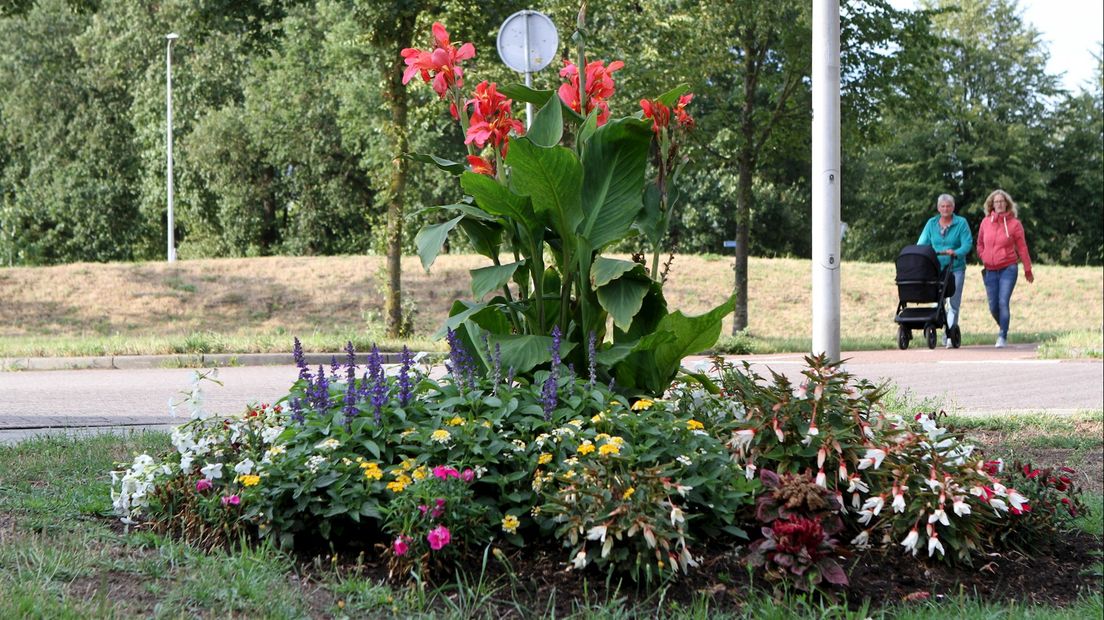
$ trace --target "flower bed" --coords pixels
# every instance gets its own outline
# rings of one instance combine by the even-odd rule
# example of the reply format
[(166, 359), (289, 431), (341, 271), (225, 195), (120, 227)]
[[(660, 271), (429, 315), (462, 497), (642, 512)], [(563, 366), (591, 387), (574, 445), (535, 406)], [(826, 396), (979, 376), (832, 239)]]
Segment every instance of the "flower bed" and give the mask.
[(387, 374), (374, 351), (361, 366), (350, 346), (345, 362), (312, 370), (300, 361), (300, 377), (279, 404), (248, 407), (240, 416), (213, 416), (204, 411), (199, 387), (189, 400), (192, 419), (172, 432), (173, 451), (158, 458), (140, 454), (125, 471), (114, 472), (113, 504), (126, 523), (143, 522), (210, 544), (245, 537), (271, 537), (289, 548), (319, 546), (381, 553), (397, 574), (428, 573), (477, 558), (486, 547), (539, 550), (559, 546), (561, 569), (622, 572), (641, 582), (694, 572), (707, 548), (736, 549), (769, 577), (807, 587), (847, 584), (840, 561), (874, 546), (919, 562), (969, 563), (989, 552), (1014, 547), (1026, 550), (1065, 529), (1082, 504), (1066, 472), (1021, 466), (1005, 470), (920, 413), (909, 420), (884, 413), (881, 388), (855, 381), (837, 365), (813, 358), (798, 387), (777, 375), (771, 385), (753, 374), (720, 364), (714, 392), (695, 384), (678, 384), (662, 399), (629, 399), (563, 365), (519, 379), (497, 367), (481, 376), (466, 363), (470, 356), (456, 339), (447, 377), (432, 379), (404, 352), (403, 363)]

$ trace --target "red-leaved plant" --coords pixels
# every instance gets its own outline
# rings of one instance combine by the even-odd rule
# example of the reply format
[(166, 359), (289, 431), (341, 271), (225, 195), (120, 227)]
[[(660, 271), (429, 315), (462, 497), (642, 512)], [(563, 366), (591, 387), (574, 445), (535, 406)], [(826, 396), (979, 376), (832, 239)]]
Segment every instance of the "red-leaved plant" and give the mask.
[(834, 494), (819, 486), (808, 475), (788, 474), (779, 475), (769, 470), (761, 470), (760, 477), (765, 489), (757, 500), (756, 519), (766, 524), (760, 529), (764, 537), (751, 545), (749, 560), (752, 565), (765, 568), (769, 577), (783, 579), (793, 575), (796, 587), (806, 590), (817, 587), (823, 580), (838, 585), (848, 585), (848, 578), (837, 558), (847, 553), (832, 536), (842, 530), (843, 524), (838, 514), (843, 507)]

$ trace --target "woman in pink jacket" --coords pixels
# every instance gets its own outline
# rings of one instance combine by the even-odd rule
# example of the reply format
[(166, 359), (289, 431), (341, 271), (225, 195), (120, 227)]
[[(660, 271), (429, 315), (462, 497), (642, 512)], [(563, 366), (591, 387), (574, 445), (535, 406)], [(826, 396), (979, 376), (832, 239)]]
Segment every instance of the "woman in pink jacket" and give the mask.
[(985, 216), (979, 227), (976, 244), (977, 254), (983, 265), (983, 275), (991, 314), (999, 326), (999, 333), (995, 346), (999, 348), (1005, 346), (1010, 322), (1010, 299), (1017, 280), (1019, 262), (1023, 262), (1026, 281), (1032, 283), (1034, 279), (1023, 227), (1017, 218), (1018, 212), (1016, 205), (1005, 191), (998, 189), (989, 194), (984, 204)]

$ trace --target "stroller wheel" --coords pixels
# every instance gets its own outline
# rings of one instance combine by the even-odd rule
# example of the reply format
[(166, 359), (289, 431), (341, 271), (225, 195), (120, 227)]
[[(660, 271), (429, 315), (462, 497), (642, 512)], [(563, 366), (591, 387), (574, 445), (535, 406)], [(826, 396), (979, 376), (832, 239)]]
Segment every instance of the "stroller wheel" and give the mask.
[(903, 326), (899, 326), (897, 338), (897, 342), (899, 349), (904, 350), (908, 348), (911, 337), (911, 330)]
[(936, 337), (937, 331), (933, 326), (928, 326), (924, 328), (924, 334), (927, 341), (927, 345), (929, 349), (934, 349), (936, 345)]
[(961, 333), (960, 328), (957, 324), (949, 330), (949, 336), (951, 343), (952, 347), (956, 349), (960, 347), (961, 343)]

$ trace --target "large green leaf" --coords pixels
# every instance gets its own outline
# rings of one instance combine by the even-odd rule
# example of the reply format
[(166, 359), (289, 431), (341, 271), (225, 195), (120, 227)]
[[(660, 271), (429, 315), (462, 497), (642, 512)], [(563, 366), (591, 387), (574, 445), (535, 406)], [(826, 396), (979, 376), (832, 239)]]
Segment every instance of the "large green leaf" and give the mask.
[(575, 124), (584, 120), (582, 116), (563, 103), (556, 94), (556, 90), (536, 90), (521, 84), (512, 84), (499, 86), (498, 91), (517, 102), (531, 103), (542, 107), (553, 97), (560, 103), (562, 116)]
[(427, 207), (416, 212), (417, 215), (426, 212), (441, 210), (442, 211), (452, 211), (462, 213), (473, 219), (485, 221), (496, 221), (496, 217), (472, 203), (468, 202), (461, 202), (452, 204)]
[(524, 264), (524, 260), (502, 265), (495, 265), (471, 270), (471, 285), (473, 296), (477, 300), (482, 298), (489, 292), (500, 289), (509, 282), (518, 268)]
[[(517, 373), (525, 373), (537, 366), (551, 361), (551, 337), (534, 335), (515, 335), (502, 334), (490, 336), (489, 341), (492, 352), (496, 344), (500, 347), (501, 362), (504, 373), (512, 368)], [(574, 348), (575, 344), (564, 340), (561, 344), (560, 353), (562, 357), (567, 357)]]
[(438, 255), (450, 231), (454, 229), (465, 216), (461, 215), (446, 222), (423, 227), (416, 235), (415, 242), (423, 268), (428, 271)]
[(563, 133), (563, 118), (560, 105), (558, 100), (546, 104), (541, 107), (530, 127), (526, 132), (526, 136), (535, 144), (542, 147), (551, 147), (559, 144)]
[[(672, 379), (677, 372), (683, 357), (700, 352), (714, 345), (720, 334), (722, 319), (734, 309), (735, 299), (731, 296), (727, 301), (706, 313), (698, 316), (686, 316), (680, 310), (667, 315), (660, 321), (658, 331), (669, 331), (675, 335), (675, 341), (662, 344), (655, 348), (655, 366), (661, 370), (666, 369)], [(667, 389), (665, 384), (661, 389)]]
[(496, 216), (510, 218), (527, 228), (531, 228), (536, 224), (528, 198), (514, 193), (496, 180), (488, 176), (474, 173), (467, 172), (461, 175), (461, 188), (474, 198), (479, 207), (488, 213)]
[(588, 142), (583, 161), (585, 190), (582, 197), (583, 222), (579, 232), (587, 237), (595, 250), (600, 251), (605, 245), (621, 239), (628, 233), (642, 206), (641, 197), (652, 133), (647, 124), (637, 119), (625, 118), (610, 122), (597, 130)]
[(460, 228), (464, 231), (476, 252), (493, 260), (499, 256), (501, 248), (502, 226), (496, 222), (485, 222), (466, 217), (459, 222)]
[(643, 267), (635, 262), (598, 256), (594, 260), (591, 268), (590, 279), (592, 287), (596, 289), (603, 286), (629, 272), (639, 267), (641, 275), (647, 275), (643, 271)]
[(511, 189), (518, 194), (530, 197), (534, 209), (539, 213), (547, 214), (552, 221), (552, 225), (565, 243), (576, 235), (576, 230), (583, 218), (580, 195), (583, 181), (583, 167), (571, 150), (558, 146), (547, 148), (539, 147), (526, 138), (512, 140), (507, 160), (511, 168)]
[(680, 97), (689, 90), (689, 86), (686, 84), (681, 84), (656, 98), (657, 101), (669, 107), (674, 107)]
[(487, 308), (489, 304), (483, 303), (478, 303), (460, 300), (456, 300), (450, 309), (449, 316), (445, 323), (434, 333), (433, 338), (438, 339), (443, 338), (450, 329), (454, 331), (465, 321), (475, 314)]
[(412, 160), (433, 165), (453, 175), (458, 175), (468, 169), (465, 164), (438, 157), (430, 154), (414, 153), (410, 153), (405, 156)]
[(597, 297), (600, 304), (610, 315), (614, 320), (615, 326), (623, 330), (629, 329), (635, 316), (640, 310), (645, 296), (649, 290), (649, 281), (628, 277), (621, 277), (597, 289)]

